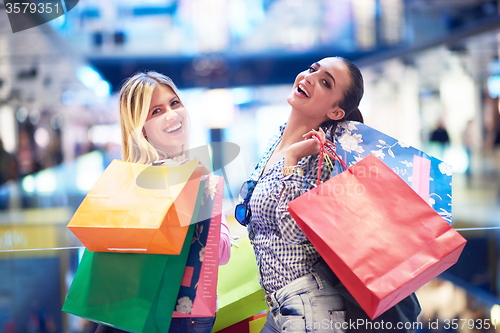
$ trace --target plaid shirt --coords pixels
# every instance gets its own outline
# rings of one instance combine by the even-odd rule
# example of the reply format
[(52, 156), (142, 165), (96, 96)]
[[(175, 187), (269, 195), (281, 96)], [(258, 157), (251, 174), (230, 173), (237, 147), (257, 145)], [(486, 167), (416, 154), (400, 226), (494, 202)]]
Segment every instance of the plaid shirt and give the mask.
[[(272, 138), (267, 149), (250, 177), (251, 180), (258, 180), (250, 201), (250, 207), (252, 214), (251, 220), (248, 226), (249, 237), (254, 249), (259, 270), (259, 282), (266, 293), (277, 291), (299, 277), (311, 272), (312, 266), (320, 256), (286, 209), (289, 202), (316, 186), (319, 154), (303, 157), (298, 164), (304, 171), (304, 176), (294, 174), (284, 177), (282, 171), (284, 164), (284, 158), (268, 168), (264, 174), (262, 173), (267, 162), (281, 139), (285, 125), (280, 128), (280, 133)], [(332, 169), (324, 163), (321, 177), (323, 182), (331, 177)]]

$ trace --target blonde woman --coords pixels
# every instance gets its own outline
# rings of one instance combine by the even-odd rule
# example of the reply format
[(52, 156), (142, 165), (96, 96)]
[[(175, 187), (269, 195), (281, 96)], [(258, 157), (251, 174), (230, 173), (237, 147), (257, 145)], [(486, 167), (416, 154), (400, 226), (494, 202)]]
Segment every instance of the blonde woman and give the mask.
[[(178, 90), (172, 80), (168, 77), (159, 73), (150, 71), (145, 73), (138, 73), (126, 80), (122, 87), (119, 95), (120, 111), (120, 123), (122, 135), (122, 147), (123, 161), (144, 164), (176, 164), (184, 162), (187, 158), (186, 153), (188, 146), (188, 133), (189, 125), (188, 114), (179, 96)], [(216, 317), (201, 318), (196, 316), (189, 318), (173, 318), (170, 327), (169, 333), (180, 332), (184, 333), (193, 332), (200, 333), (211, 332)], [(228, 228), (223, 218), (221, 225), (221, 234), (219, 254), (219, 264), (223, 265), (229, 261), (230, 253), (230, 241)], [(111, 332), (124, 332), (99, 324), (96, 333)]]

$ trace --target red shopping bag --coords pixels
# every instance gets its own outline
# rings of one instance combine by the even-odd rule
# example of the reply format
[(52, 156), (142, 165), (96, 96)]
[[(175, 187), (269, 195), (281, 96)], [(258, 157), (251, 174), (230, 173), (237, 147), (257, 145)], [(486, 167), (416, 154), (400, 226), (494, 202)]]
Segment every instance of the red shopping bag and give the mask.
[(329, 266), (371, 319), (375, 318), (393, 306), (454, 264), (458, 259), (467, 241), (460, 235), (410, 187), (386, 165), (374, 155), (370, 155), (351, 167), (289, 203), (288, 210), (309, 239)]
[(200, 209), (199, 216), (204, 220), (197, 223), (194, 233), (192, 244), (184, 274), (173, 317), (211, 317), (215, 316), (216, 308), (216, 299), (219, 257), (220, 230), (221, 226), (222, 208), (222, 198), (224, 190), (224, 178), (213, 175), (210, 175), (203, 181), (204, 185), (203, 197)]

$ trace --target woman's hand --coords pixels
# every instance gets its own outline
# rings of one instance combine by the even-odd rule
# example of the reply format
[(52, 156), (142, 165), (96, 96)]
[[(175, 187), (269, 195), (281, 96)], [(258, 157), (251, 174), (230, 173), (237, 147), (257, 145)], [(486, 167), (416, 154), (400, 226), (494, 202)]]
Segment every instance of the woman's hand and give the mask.
[(304, 140), (296, 143), (289, 146), (286, 152), (285, 156), (284, 167), (290, 166), (297, 165), (298, 161), (303, 157), (312, 155), (320, 152), (320, 146), (312, 136), (316, 136), (323, 144), (326, 142), (326, 136), (323, 130), (320, 127), (319, 131), (312, 130), (303, 135)]

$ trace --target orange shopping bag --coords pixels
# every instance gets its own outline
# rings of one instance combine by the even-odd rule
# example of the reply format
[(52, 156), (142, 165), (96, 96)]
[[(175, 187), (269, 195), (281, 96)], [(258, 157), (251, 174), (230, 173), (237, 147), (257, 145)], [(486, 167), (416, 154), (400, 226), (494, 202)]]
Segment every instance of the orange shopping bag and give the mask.
[(372, 320), (402, 300), (455, 263), (458, 259), (467, 241), (460, 235), (407, 184), (384, 163), (372, 154), (358, 162), (346, 170), (289, 203), (288, 210), (309, 239), (338, 278)]
[(86, 196), (67, 226), (89, 251), (170, 254), (180, 254), (195, 207), (200, 190), (200, 178), (205, 169), (196, 159), (174, 167), (144, 165), (117, 160), (113, 160)]

